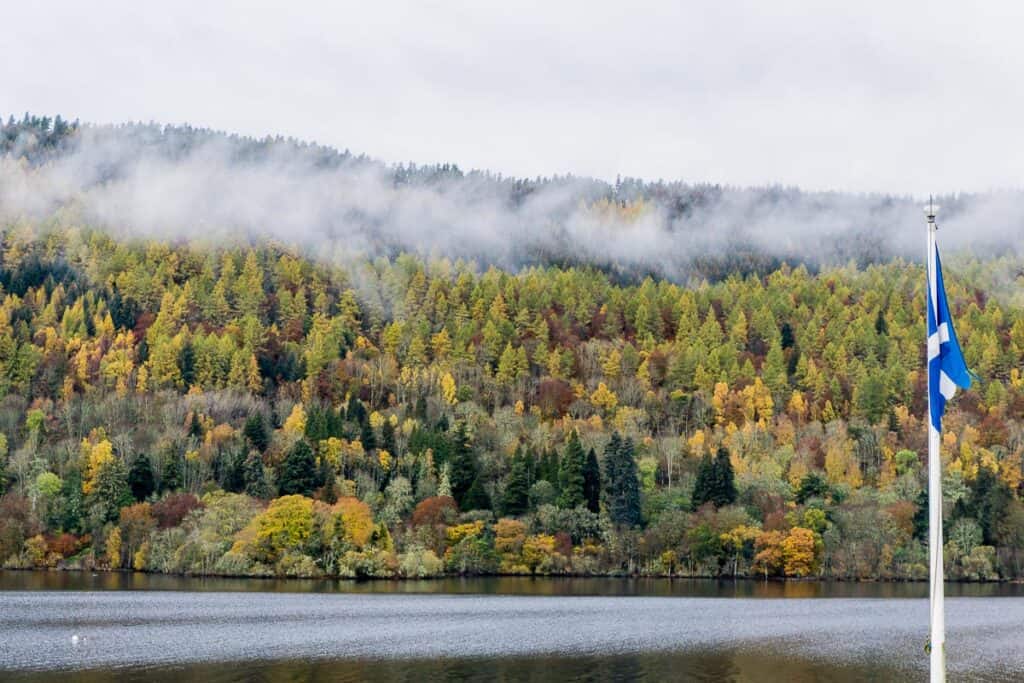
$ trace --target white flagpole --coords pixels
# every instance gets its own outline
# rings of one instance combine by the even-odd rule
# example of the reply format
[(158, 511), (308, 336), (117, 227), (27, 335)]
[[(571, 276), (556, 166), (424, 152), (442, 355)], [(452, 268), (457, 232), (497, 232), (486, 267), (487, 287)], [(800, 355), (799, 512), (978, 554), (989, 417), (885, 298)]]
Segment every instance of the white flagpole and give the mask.
[[(928, 446), (928, 492), (929, 514), (930, 595), (930, 682), (935, 683), (946, 683), (944, 608), (944, 585), (941, 477), (941, 458), (940, 453), (941, 435), (931, 422), (931, 396), (932, 388), (929, 383)], [(937, 276), (935, 272), (935, 212), (930, 202), (927, 210), (928, 228), (928, 246), (927, 269), (928, 285), (933, 308), (933, 314), (937, 314)], [(931, 352), (927, 354), (930, 362)], [(938, 338), (934, 344), (938, 347)]]

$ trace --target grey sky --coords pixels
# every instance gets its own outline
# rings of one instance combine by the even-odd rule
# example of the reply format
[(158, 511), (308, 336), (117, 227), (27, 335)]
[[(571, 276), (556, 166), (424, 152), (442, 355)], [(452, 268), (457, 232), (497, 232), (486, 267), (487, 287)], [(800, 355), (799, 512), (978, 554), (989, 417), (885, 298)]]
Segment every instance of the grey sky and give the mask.
[(465, 168), (488, 168), (515, 176), (572, 172), (612, 179), (616, 174), (741, 184), (780, 182), (812, 188), (925, 193), (1020, 186), (1023, 175), (1024, 47), (1019, 35), (1024, 13), (1021, 3), (765, 2), (444, 2), (146, 2), (50, 0), (44, 3), (15, 3), (3, 10), (0, 113), (58, 113), (95, 122), (146, 120), (200, 125), (250, 134), (280, 133), (340, 146), (390, 161), (455, 161)]

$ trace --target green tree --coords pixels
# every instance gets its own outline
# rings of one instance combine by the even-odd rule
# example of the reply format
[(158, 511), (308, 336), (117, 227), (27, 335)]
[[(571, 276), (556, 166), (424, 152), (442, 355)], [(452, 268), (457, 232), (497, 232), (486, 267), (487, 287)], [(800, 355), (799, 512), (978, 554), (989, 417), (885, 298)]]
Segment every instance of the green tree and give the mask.
[(601, 478), (601, 471), (599, 462), (595, 451), (592, 447), (588, 453), (586, 461), (583, 468), (584, 486), (584, 496), (587, 509), (591, 512), (596, 514), (600, 512)]
[(131, 491), (132, 495), (136, 501), (142, 501), (149, 497), (156, 489), (154, 475), (149, 457), (143, 453), (139, 453), (134, 458), (128, 473), (128, 484)]
[(465, 423), (459, 423), (452, 437), (452, 449), (450, 460), (449, 478), (452, 494), (461, 509), (465, 510), (466, 495), (477, 478), (478, 471), (475, 451), (469, 443)]
[(296, 495), (310, 496), (317, 486), (317, 474), (315, 457), (309, 444), (302, 438), (290, 449), (282, 464), (278, 480), (280, 495)]
[(251, 447), (262, 453), (269, 447), (270, 438), (261, 412), (253, 412), (246, 420), (243, 428), (243, 432)]
[(641, 521), (640, 493), (638, 475), (632, 440), (628, 438), (623, 440), (618, 433), (614, 432), (605, 451), (604, 481), (605, 489), (605, 506), (610, 519), (615, 525), (629, 528), (638, 526)]
[(501, 508), (505, 515), (518, 516), (525, 514), (529, 509), (529, 503), (530, 475), (526, 458), (521, 452), (517, 451), (513, 458), (501, 499)]
[(735, 482), (734, 471), (729, 452), (726, 448), (720, 447), (716, 454), (713, 471), (714, 483), (712, 501), (716, 507), (721, 507), (735, 503), (738, 494)]
[(263, 459), (259, 452), (254, 450), (249, 452), (243, 464), (244, 492), (253, 498), (264, 499), (270, 498), (271, 494), (270, 488), (266, 480)]
[(558, 502), (559, 507), (566, 509), (571, 509), (586, 503), (584, 470), (586, 463), (586, 454), (580, 442), (577, 431), (573, 430), (570, 434), (565, 451), (561, 457), (558, 474), (560, 491)]

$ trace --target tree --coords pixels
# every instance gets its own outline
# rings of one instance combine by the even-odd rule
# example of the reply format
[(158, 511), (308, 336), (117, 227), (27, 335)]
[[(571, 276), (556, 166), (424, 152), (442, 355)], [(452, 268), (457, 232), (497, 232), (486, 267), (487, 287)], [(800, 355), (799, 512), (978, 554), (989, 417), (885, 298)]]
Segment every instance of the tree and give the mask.
[(262, 413), (258, 412), (253, 412), (246, 420), (243, 429), (243, 433), (250, 446), (262, 453), (269, 447), (270, 441), (269, 433), (266, 428)]
[(518, 450), (512, 460), (510, 471), (505, 484), (501, 499), (501, 506), (503, 513), (507, 515), (518, 516), (525, 514), (529, 509), (529, 499), (530, 475), (525, 456)]
[(93, 520), (101, 525), (107, 522), (112, 522), (118, 519), (120, 508), (129, 505), (133, 502), (131, 490), (128, 485), (128, 472), (120, 458), (114, 457), (100, 465), (99, 469), (93, 481), (93, 485), (88, 495)]
[(579, 439), (577, 431), (573, 430), (570, 434), (565, 451), (560, 460), (558, 477), (560, 492), (558, 503), (559, 507), (566, 509), (571, 509), (586, 503), (584, 470), (586, 463), (586, 456)]
[(489, 510), (492, 506), (491, 499), (483, 485), (482, 478), (478, 475), (473, 481), (466, 493), (461, 504), (462, 509), (469, 510)]
[(616, 525), (626, 527), (635, 527), (641, 523), (641, 513), (639, 483), (632, 440), (628, 438), (624, 440), (615, 431), (605, 451), (605, 463), (604, 472), (606, 509), (611, 520)]
[(812, 498), (819, 498), (823, 499), (827, 496), (830, 489), (827, 479), (817, 472), (808, 472), (801, 480), (795, 495), (796, 502), (802, 505)]
[(315, 457), (309, 444), (301, 438), (290, 450), (282, 464), (278, 482), (279, 490), (282, 495), (297, 495), (310, 496), (317, 486), (317, 474)]
[(136, 501), (142, 501), (149, 497), (155, 490), (156, 488), (152, 466), (149, 458), (146, 454), (139, 453), (134, 458), (130, 469), (128, 473), (128, 484), (131, 490), (132, 495)]
[(466, 510), (466, 495), (477, 478), (477, 466), (475, 453), (468, 440), (465, 423), (459, 423), (452, 437), (452, 450), (450, 462), (450, 468), (448, 473), (453, 497), (461, 509)]
[(583, 492), (586, 506), (589, 511), (596, 514), (600, 512), (601, 476), (601, 470), (595, 450), (591, 448), (588, 453), (587, 457), (583, 470), (584, 483)]
[(734, 477), (734, 472), (729, 452), (725, 447), (720, 447), (717, 452), (713, 470), (713, 488), (712, 501), (717, 508), (732, 504), (736, 501), (737, 493)]
[(368, 419), (361, 424), (360, 441), (364, 450), (368, 452), (377, 449), (377, 442), (375, 430)]
[(705, 504), (712, 501), (714, 497), (715, 475), (715, 471), (714, 464), (709, 453), (705, 452), (703, 455), (699, 464), (693, 492), (691, 496), (691, 507), (695, 511)]
[(786, 576), (804, 577), (809, 576), (818, 570), (821, 542), (814, 532), (809, 529), (798, 527), (794, 527), (782, 543), (782, 554)]
[(299, 495), (286, 495), (271, 502), (267, 510), (254, 519), (255, 536), (251, 551), (258, 560), (272, 563), (276, 562), (284, 552), (302, 548), (313, 533), (313, 500)]
[(260, 499), (265, 499), (270, 498), (271, 494), (269, 486), (266, 481), (263, 460), (259, 452), (254, 450), (249, 452), (244, 461), (242, 469), (243, 469), (244, 491), (247, 495)]

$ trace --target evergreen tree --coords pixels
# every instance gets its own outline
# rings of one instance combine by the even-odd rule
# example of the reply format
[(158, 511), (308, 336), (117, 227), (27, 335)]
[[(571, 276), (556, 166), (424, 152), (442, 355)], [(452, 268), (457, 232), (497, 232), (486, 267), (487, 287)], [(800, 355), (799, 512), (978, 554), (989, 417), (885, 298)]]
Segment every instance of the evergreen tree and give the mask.
[(530, 479), (529, 466), (526, 456), (517, 451), (513, 459), (501, 500), (501, 507), (504, 514), (512, 516), (519, 516), (525, 514), (529, 509), (529, 497)]
[(128, 506), (133, 502), (132, 493), (128, 483), (128, 471), (120, 458), (115, 457), (100, 468), (95, 480), (95, 486), (89, 497), (91, 512), (91, 518), (101, 525), (107, 522), (115, 522), (119, 516), (120, 508)]
[(271, 492), (265, 477), (264, 466), (262, 458), (259, 452), (254, 450), (249, 452), (243, 464), (244, 492), (248, 495), (260, 499), (267, 499), (271, 497)]
[(128, 484), (133, 497), (137, 501), (142, 501), (148, 498), (156, 489), (153, 470), (149, 457), (144, 454), (140, 453), (135, 456), (132, 462), (128, 475)]
[(316, 443), (329, 437), (328, 409), (318, 405), (311, 405), (307, 412), (307, 418), (305, 432), (306, 438), (312, 443)]
[(188, 435), (193, 438), (197, 439), (201, 439), (203, 435), (202, 426), (197, 413), (193, 412), (189, 424)]
[(282, 496), (296, 494), (307, 496), (311, 496), (317, 484), (317, 475), (316, 464), (313, 452), (309, 444), (304, 440), (299, 440), (290, 450), (282, 463), (278, 481), (279, 491)]
[(714, 480), (712, 501), (716, 507), (722, 507), (735, 503), (738, 494), (735, 484), (734, 472), (729, 452), (725, 447), (719, 447), (714, 463)]
[(586, 506), (588, 510), (596, 514), (600, 512), (601, 476), (601, 472), (599, 462), (595, 451), (592, 447), (588, 453), (586, 461), (583, 469), (584, 485), (583, 492)]
[(811, 498), (819, 498), (823, 499), (829, 494), (829, 486), (826, 478), (817, 472), (808, 472), (801, 480), (795, 495), (796, 502), (801, 505)]
[(360, 424), (366, 421), (367, 417), (366, 411), (360, 400), (353, 394), (351, 394), (346, 409), (346, 420)]
[(385, 421), (381, 429), (381, 448), (385, 450), (393, 456), (398, 457), (395, 429), (390, 420), (385, 420)]
[(628, 438), (623, 440), (616, 430), (605, 450), (604, 484), (606, 509), (613, 524), (631, 528), (639, 525), (641, 521), (641, 513), (639, 483), (632, 440)]
[(222, 487), (226, 491), (234, 493), (240, 493), (244, 491), (245, 487), (245, 478), (244, 463), (247, 455), (244, 450), (238, 449), (225, 454), (224, 471), (221, 478)]
[(577, 431), (573, 430), (570, 435), (565, 451), (561, 458), (558, 476), (559, 480), (560, 494), (558, 500), (558, 506), (565, 509), (570, 509), (583, 505), (586, 501), (584, 493), (585, 481), (583, 472), (586, 462), (586, 455), (580, 442)]
[(255, 412), (246, 419), (243, 430), (244, 435), (251, 447), (262, 453), (269, 447), (270, 439), (262, 414), (259, 412)]
[(72, 468), (64, 478), (60, 494), (60, 509), (59, 516), (61, 527), (64, 531), (75, 533), (82, 530), (82, 524), (85, 505), (85, 499), (82, 487), (82, 479), (80, 471), (76, 468)]
[(490, 510), (492, 506), (491, 500), (481, 480), (479, 474), (473, 481), (466, 493), (463, 500), (460, 504), (460, 508), (466, 510)]
[(691, 507), (695, 511), (708, 502), (713, 501), (714, 491), (714, 465), (709, 454), (705, 452), (699, 464), (696, 479), (691, 497)]
[(362, 423), (360, 435), (360, 441), (365, 451), (369, 452), (375, 450), (377, 447), (377, 443), (376, 434), (368, 419)]
[(459, 423), (452, 437), (452, 451), (450, 457), (450, 466), (449, 475), (452, 494), (461, 509), (467, 509), (464, 504), (467, 493), (477, 477), (477, 465), (474, 451), (469, 443), (465, 423)]
[(175, 491), (181, 488), (183, 475), (180, 455), (172, 452), (168, 454), (164, 464), (160, 486), (160, 492)]

